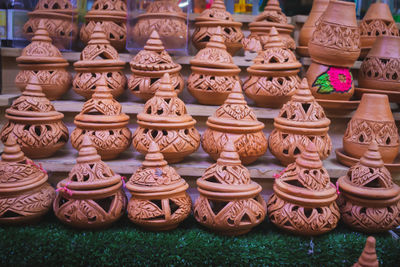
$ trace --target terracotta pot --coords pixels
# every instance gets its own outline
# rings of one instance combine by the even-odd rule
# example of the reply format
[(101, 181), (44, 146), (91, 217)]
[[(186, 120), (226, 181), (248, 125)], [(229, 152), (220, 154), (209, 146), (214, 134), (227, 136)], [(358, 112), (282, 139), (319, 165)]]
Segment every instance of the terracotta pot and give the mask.
[(183, 90), (184, 86), (184, 81), (180, 71), (182, 66), (174, 62), (170, 55), (166, 52), (162, 42), (157, 32), (153, 31), (144, 48), (134, 57), (130, 63), (132, 74), (128, 82), (128, 87), (134, 95), (146, 101), (153, 97), (155, 93), (159, 88), (161, 78), (165, 73), (169, 73), (174, 89), (178, 95)]
[(303, 79), (299, 88), (287, 103), (283, 105), (279, 113), (279, 116), (274, 119), (274, 129), (270, 135), (268, 141), (271, 153), (285, 166), (295, 161), (296, 157), (300, 155), (306, 148), (308, 143), (313, 143), (316, 147), (320, 158), (323, 160), (327, 158), (331, 152), (332, 146), (331, 140), (328, 133), (330, 121), (326, 116), (324, 111), (312, 95), (309, 89), (307, 80)]
[(359, 106), (347, 126), (347, 128), (343, 138), (343, 147), (344, 151), (347, 155), (358, 159), (362, 157), (367, 150), (370, 144), (374, 139), (378, 144), (379, 150), (385, 163), (392, 163), (396, 157), (399, 151), (399, 134), (392, 114), (387, 96), (378, 94), (363, 94)]
[(126, 185), (132, 196), (129, 201), (127, 210), (129, 219), (133, 222), (147, 229), (158, 231), (174, 229), (190, 214), (191, 208), (191, 200), (186, 191), (189, 186), (184, 179), (183, 180), (173, 167), (168, 166), (156, 143), (152, 141), (148, 151), (141, 167), (136, 170)]
[(137, 122), (139, 126), (136, 130), (133, 136), (133, 145), (141, 154), (146, 154), (152, 141), (157, 143), (165, 159), (170, 163), (174, 163), (182, 161), (185, 157), (194, 152), (198, 149), (200, 141), (200, 135), (194, 126), (197, 122), (187, 112), (184, 102), (178, 98), (173, 88), (169, 74), (167, 72), (161, 80), (159, 88), (156, 92), (154, 97), (146, 102), (143, 112), (137, 115)]
[(44, 93), (49, 100), (58, 100), (71, 86), (72, 77), (67, 70), (69, 63), (62, 56), (59, 50), (54, 46), (48, 32), (45, 27), (44, 20), (41, 20), (33, 38), (31, 43), (23, 49), (20, 56), (16, 58), (20, 70), (15, 79), (16, 86), (22, 91), (25, 89), (31, 76), (36, 75)]
[(113, 172), (100, 158), (88, 135), (86, 135), (83, 140), (77, 159), (77, 163), (70, 172), (68, 177), (57, 184), (57, 189), (58, 193), (53, 203), (54, 212), (60, 221), (68, 225), (79, 228), (90, 229), (103, 228), (108, 226), (119, 219), (124, 214), (127, 200), (123, 190), (123, 185), (121, 176)]
[(371, 267), (379, 267), (379, 263), (377, 258), (375, 246), (376, 242), (375, 238), (373, 236), (369, 236), (366, 241), (366, 244), (364, 250), (363, 250), (361, 255), (358, 260), (359, 261), (352, 266), (355, 267), (362, 267), (366, 266)]
[(206, 48), (200, 50), (194, 58), (190, 62), (192, 72), (188, 79), (188, 91), (196, 98), (199, 103), (209, 105), (219, 105), (223, 104), (237, 81), (240, 81), (238, 74), (241, 72), (240, 68), (234, 64), (232, 56), (227, 51), (224, 42), (224, 38), (222, 34), (221, 27), (218, 27), (216, 34), (212, 36), (210, 42), (207, 43)]
[(248, 106), (241, 89), (239, 81), (237, 82), (226, 100), (207, 121), (207, 128), (202, 136), (201, 143), (204, 150), (216, 161), (223, 148), (228, 141), (232, 142), (238, 152), (241, 161), (245, 166), (257, 160), (260, 156), (264, 155), (267, 149), (267, 140), (263, 132), (264, 124), (258, 120), (252, 109)]
[(289, 49), (285, 47), (274, 26), (272, 28), (263, 51), (258, 52), (258, 56), (253, 60), (254, 64), (246, 70), (249, 74), (249, 76), (245, 82), (243, 90), (248, 97), (254, 101), (259, 106), (264, 107), (279, 108), (288, 101), (298, 88), (300, 83), (300, 79), (297, 74), (300, 70), (301, 64), (297, 60), (295, 54)]
[(280, 228), (286, 231), (301, 235), (319, 235), (333, 230), (336, 226), (340, 218), (339, 209), (335, 201), (337, 197), (335, 186), (330, 182), (330, 178), (319, 157), (316, 146), (310, 141), (305, 150), (303, 150), (295, 162), (289, 165), (281, 176), (276, 179), (273, 187), (274, 193), (268, 201), (267, 206), (270, 221)]
[(88, 44), (81, 53), (80, 60), (74, 63), (76, 74), (73, 81), (73, 88), (76, 93), (88, 99), (91, 97), (94, 91), (97, 81), (102, 77), (106, 78), (107, 85), (111, 90), (112, 95), (116, 98), (123, 93), (126, 86), (126, 78), (123, 71), (124, 70), (125, 62), (120, 60), (118, 52), (115, 50), (107, 39), (105, 33), (102, 29), (100, 23), (97, 23), (95, 27), (94, 31)]
[(50, 209), (55, 196), (55, 191), (47, 182), (48, 177), (47, 173), (35, 164), (30, 159), (26, 158), (13, 136), (11, 134), (5, 143), (0, 164), (0, 211), (0, 224), (10, 224), (26, 223), (36, 221)]
[(262, 189), (260, 185), (251, 180), (250, 173), (247, 168), (242, 165), (234, 144), (231, 140), (228, 140), (222, 151), (218, 160), (205, 171), (202, 177), (197, 180), (198, 190), (200, 194), (199, 198), (195, 202), (193, 211), (195, 219), (201, 224), (210, 229), (224, 235), (240, 235), (248, 232), (263, 221), (266, 215), (266, 204), (260, 193)]
[(1, 129), (0, 138), (4, 143), (10, 135), (15, 137), (17, 142), (21, 147), (22, 151), (30, 158), (46, 158), (51, 156), (58, 150), (63, 147), (68, 140), (68, 130), (62, 121), (64, 115), (56, 111), (54, 107), (44, 94), (36, 76), (31, 77), (25, 90), (20, 97), (13, 101), (11, 107), (7, 109), (5, 117), (10, 121)]
[(199, 16), (195, 18), (195, 28), (192, 37), (192, 41), (194, 46), (199, 50), (205, 48), (207, 43), (211, 40), (211, 37), (217, 33), (218, 27), (222, 27), (222, 32), (225, 38), (225, 43), (228, 52), (232, 55), (239, 51), (242, 47), (241, 42), (244, 36), (241, 30), (242, 23), (234, 21), (231, 14), (227, 11), (223, 0), (214, 0), (213, 3), (209, 9), (205, 9)]
[(355, 3), (335, 0), (331, 0), (326, 10), (320, 18), (316, 25), (316, 28), (308, 45), (310, 55), (313, 61), (324, 65), (340, 67), (352, 67), (354, 63), (358, 58), (360, 54), (360, 31), (357, 24), (355, 9)]
[(92, 98), (85, 103), (80, 113), (75, 117), (74, 124), (78, 127), (71, 133), (71, 143), (74, 148), (79, 150), (83, 144), (84, 136), (89, 136), (95, 148), (103, 160), (110, 160), (115, 158), (129, 147), (131, 143), (131, 133), (127, 126), (129, 122), (129, 116), (122, 112), (122, 105), (116, 101), (111, 94), (111, 90), (107, 87), (105, 79), (102, 77), (97, 83)]

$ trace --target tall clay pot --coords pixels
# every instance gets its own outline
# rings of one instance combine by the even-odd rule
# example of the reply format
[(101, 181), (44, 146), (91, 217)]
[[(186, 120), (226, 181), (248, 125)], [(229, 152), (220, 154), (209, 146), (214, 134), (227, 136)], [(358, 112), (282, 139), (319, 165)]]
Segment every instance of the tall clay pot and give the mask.
[(366, 243), (364, 249), (357, 262), (351, 267), (379, 267), (379, 263), (377, 258), (375, 244), (376, 244), (376, 240), (373, 236), (369, 236), (366, 241)]

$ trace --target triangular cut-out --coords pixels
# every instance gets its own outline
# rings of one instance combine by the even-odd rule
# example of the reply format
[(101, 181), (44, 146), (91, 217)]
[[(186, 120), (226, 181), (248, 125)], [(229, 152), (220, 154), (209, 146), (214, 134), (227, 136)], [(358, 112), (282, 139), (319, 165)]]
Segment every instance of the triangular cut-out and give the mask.
[(0, 217), (5, 218), (10, 218), (17, 217), (21, 217), (23, 216), (19, 214), (9, 210), (7, 211)]
[(216, 215), (230, 202), (225, 202), (221, 201), (213, 200), (208, 199), (210, 206), (215, 215)]
[(174, 202), (170, 199), (169, 198), (169, 203), (171, 215), (175, 213), (179, 208), (179, 206)]
[(93, 200), (101, 207), (102, 207), (102, 209), (108, 213), (110, 211), (111, 205), (115, 197), (116, 196), (111, 196), (106, 198)]

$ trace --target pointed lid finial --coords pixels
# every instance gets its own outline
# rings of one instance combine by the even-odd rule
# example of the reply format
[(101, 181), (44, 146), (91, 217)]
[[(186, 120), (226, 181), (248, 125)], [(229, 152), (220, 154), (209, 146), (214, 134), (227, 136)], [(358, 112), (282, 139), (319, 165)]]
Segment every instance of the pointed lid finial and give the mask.
[(156, 30), (153, 30), (151, 34), (144, 47), (144, 49), (150, 51), (161, 52), (165, 50), (165, 49), (158, 33)]
[(95, 147), (94, 147), (92, 142), (89, 136), (86, 133), (83, 138), (82, 142), (81, 147), (79, 150), (78, 156), (76, 161), (78, 162), (76, 163), (87, 163), (92, 162), (101, 161), (101, 157), (99, 156)]
[(377, 258), (375, 244), (376, 246), (376, 241), (374, 237), (370, 236), (366, 239), (366, 244), (362, 253), (359, 258), (357, 263), (352, 266), (355, 267), (362, 267), (366, 266), (371, 267), (378, 267), (379, 263)]
[(295, 92), (296, 93), (292, 96), (291, 100), (302, 102), (310, 102), (315, 101), (315, 99), (312, 94), (309, 87), (308, 82), (306, 78), (303, 78), (299, 87)]
[(264, 9), (264, 11), (273, 10), (281, 10), (279, 1), (277, 0), (269, 0), (266, 5)]
[(11, 134), (10, 134), (7, 139), (4, 145), (4, 148), (2, 156), (2, 161), (7, 162), (22, 162), (25, 158), (25, 156), (20, 147), (17, 143), (15, 137)]
[(277, 47), (278, 48), (285, 48), (285, 46), (280, 36), (279, 35), (278, 30), (274, 27), (272, 27), (268, 36), (267, 41), (264, 45), (264, 50), (271, 48)]
[(367, 151), (363, 154), (363, 155), (360, 160), (360, 164), (361, 164), (367, 167), (378, 168), (380, 168), (384, 166), (384, 162), (383, 161), (380, 153), (378, 144), (375, 139), (369, 144)]
[(97, 22), (95, 26), (92, 34), (88, 43), (88, 45), (93, 44), (110, 44), (102, 27), (100, 22)]
[(296, 164), (304, 168), (311, 169), (318, 169), (323, 167), (322, 161), (321, 160), (317, 151), (317, 149), (314, 143), (310, 141), (307, 145), (305, 150), (301, 152), (301, 153), (296, 159)]
[(166, 72), (160, 80), (160, 82), (159, 89), (156, 91), (155, 96), (162, 97), (177, 97), (177, 95), (175, 91), (174, 90), (172, 82), (169, 74), (167, 73)]
[(52, 39), (50, 38), (49, 33), (46, 27), (44, 19), (40, 19), (37, 30), (34, 32), (34, 36), (32, 37), (32, 41), (39, 41), (52, 43)]
[(92, 96), (93, 99), (113, 99), (113, 97), (111, 93), (111, 89), (108, 87), (107, 82), (104, 76), (102, 74), (100, 78), (96, 83), (96, 87)]
[(210, 40), (206, 45), (206, 47), (210, 48), (214, 48), (225, 49), (226, 51), (225, 38), (222, 33), (222, 29), (221, 26), (218, 26), (216, 32), (212, 35)]
[(225, 104), (240, 104), (247, 105), (247, 103), (244, 97), (241, 86), (239, 81), (236, 81), (234, 86), (231, 92), (228, 96), (224, 103)]
[(28, 83), (25, 89), (22, 94), (22, 95), (29, 96), (41, 97), (45, 97), (45, 95), (42, 90), (42, 88), (36, 75), (34, 74), (35, 75), (31, 75), (28, 81)]
[(220, 9), (226, 10), (226, 6), (225, 5), (224, 0), (214, 0), (211, 6), (211, 8)]
[(233, 142), (232, 141), (231, 139), (228, 139), (227, 143), (225, 144), (221, 153), (217, 161), (218, 164), (225, 165), (227, 164), (232, 165), (241, 165), (241, 161)]
[(152, 141), (151, 140), (148, 151), (142, 164), (145, 167), (163, 167), (167, 165), (167, 161), (165, 161), (163, 156), (162, 153), (160, 153), (159, 147), (156, 142)]

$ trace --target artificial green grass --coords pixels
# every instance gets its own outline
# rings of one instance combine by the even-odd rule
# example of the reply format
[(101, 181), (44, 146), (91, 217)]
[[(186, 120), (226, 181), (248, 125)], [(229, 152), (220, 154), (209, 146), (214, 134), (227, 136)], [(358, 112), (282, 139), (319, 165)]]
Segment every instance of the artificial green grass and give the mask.
[[(266, 221), (246, 235), (237, 237), (221, 236), (213, 233), (198, 225), (193, 217), (189, 217), (175, 230), (167, 232), (149, 232), (141, 229), (134, 225), (125, 217), (109, 229), (96, 231), (82, 231), (72, 229), (59, 223), (53, 214), (46, 216), (42, 222), (32, 226), (8, 227), (0, 227), (0, 266), (111, 266), (153, 265), (170, 266), (192, 265), (197, 266), (203, 265), (260, 266), (350, 266), (357, 261), (364, 246), (367, 235), (351, 231), (344, 226), (340, 226), (332, 232), (312, 239), (308, 237), (295, 236), (284, 233)], [(381, 266), (400, 266), (400, 241), (392, 238), (390, 233), (375, 235), (377, 242), (377, 252)], [(312, 250), (310, 244), (311, 239), (314, 246)]]

